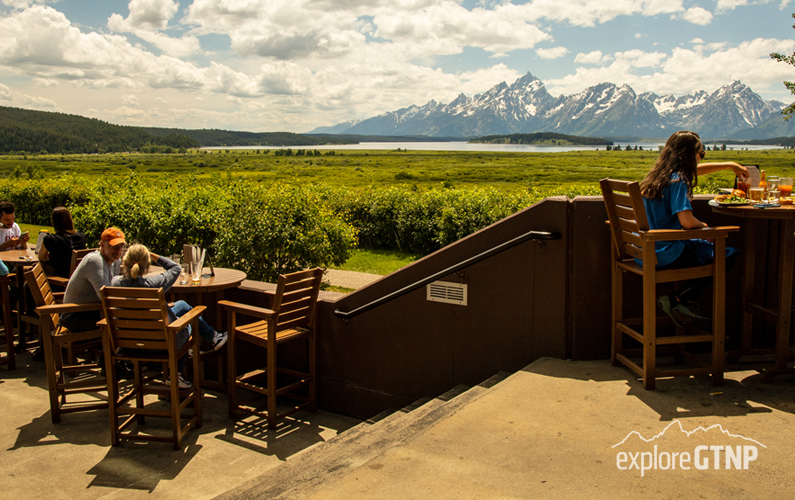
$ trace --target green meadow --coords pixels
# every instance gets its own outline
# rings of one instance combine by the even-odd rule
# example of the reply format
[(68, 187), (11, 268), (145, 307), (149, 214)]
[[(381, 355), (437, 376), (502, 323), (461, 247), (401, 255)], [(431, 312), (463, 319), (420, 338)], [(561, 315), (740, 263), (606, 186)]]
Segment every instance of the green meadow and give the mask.
[[(224, 191), (225, 186), (264, 193), (261, 188), (278, 185), (312, 186), (301, 195), (325, 202), (332, 211), (357, 228), (358, 244), (349, 249), (348, 259), (328, 267), (385, 275), (424, 255), (549, 195), (598, 194), (598, 180), (605, 177), (640, 180), (658, 155), (652, 151), (589, 151), (550, 153), (465, 152), (350, 150), (325, 150), (292, 149), (289, 156), (280, 150), (196, 150), (183, 154), (162, 154), (38, 155), (32, 154), (0, 155), (0, 180), (8, 186), (17, 186), (19, 201), (40, 212), (37, 223), (44, 224), (50, 205), (60, 195), (82, 197), (104, 185), (120, 191), (97, 206), (122, 198), (133, 205), (118, 213), (101, 214), (86, 206), (79, 215), (83, 226), (104, 225), (106, 217), (130, 218), (135, 210), (158, 210), (164, 203), (135, 207), (147, 198), (136, 198), (123, 186), (135, 185), (153, 200), (165, 196), (207, 196), (209, 212), (200, 216), (196, 234), (209, 239), (205, 245), (218, 240), (214, 218), (237, 195)], [(759, 165), (770, 174), (795, 176), (795, 151), (779, 150), (708, 151), (706, 161), (729, 161)], [(165, 213), (149, 213), (150, 222), (130, 226), (153, 227), (169, 235), (185, 225)], [(711, 192), (733, 184), (733, 173), (726, 171), (701, 179), (699, 192)], [(32, 199), (46, 190), (53, 199), (43, 204)], [(31, 232), (32, 244), (42, 226), (22, 225)], [(153, 241), (166, 237), (158, 233), (147, 237)], [(170, 227), (160, 221), (171, 221), (178, 226)], [(165, 249), (170, 243), (164, 240), (159, 244)]]
[[(316, 150), (295, 148), (290, 156), (276, 154), (277, 150), (194, 150), (184, 154), (162, 154), (126, 153), (91, 155), (0, 155), (0, 177), (57, 176), (68, 173), (80, 176), (105, 176), (133, 171), (142, 176), (183, 176), (191, 174), (199, 178), (243, 177), (264, 182), (283, 181), (351, 187), (365, 187), (406, 186), (418, 189), (488, 187), (506, 191), (525, 190), (529, 187), (540, 189), (595, 186), (600, 178), (641, 179), (658, 154), (653, 151), (588, 151), (549, 153), (471, 152), (372, 150), (334, 150)], [(736, 161), (743, 164), (758, 164), (772, 175), (795, 174), (795, 150), (735, 150), (731, 151), (709, 151), (705, 161)], [(709, 177), (715, 183), (724, 185), (733, 179), (730, 173), (720, 173)]]

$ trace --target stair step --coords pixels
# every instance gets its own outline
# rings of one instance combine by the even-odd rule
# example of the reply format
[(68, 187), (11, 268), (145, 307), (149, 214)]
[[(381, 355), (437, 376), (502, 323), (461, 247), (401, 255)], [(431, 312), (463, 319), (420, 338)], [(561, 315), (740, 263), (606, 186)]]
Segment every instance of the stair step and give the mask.
[(324, 484), (334, 481), (394, 447), (406, 443), (438, 422), (479, 398), (492, 387), (506, 378), (509, 374), (502, 372), (473, 387), (460, 385), (433, 399), (424, 398), (402, 409), (376, 419), (374, 423), (363, 422), (326, 442), (288, 460), (285, 464), (226, 493), (217, 498), (267, 498), (300, 499), (310, 495)]

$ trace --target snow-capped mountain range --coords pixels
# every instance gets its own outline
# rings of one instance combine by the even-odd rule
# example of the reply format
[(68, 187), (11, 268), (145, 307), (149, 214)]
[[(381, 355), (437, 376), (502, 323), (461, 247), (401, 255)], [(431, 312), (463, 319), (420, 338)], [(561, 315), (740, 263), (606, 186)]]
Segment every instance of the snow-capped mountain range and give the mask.
[(554, 97), (548, 93), (542, 81), (528, 73), (511, 84), (499, 83), (484, 93), (469, 97), (462, 93), (446, 106), (433, 100), (421, 106), (414, 105), (357, 122), (349, 121), (330, 127), (320, 127), (308, 133), (358, 134), (365, 135), (421, 135), (445, 137), (468, 137), (519, 133), (552, 132), (574, 135), (612, 138), (619, 137), (666, 137), (676, 130), (684, 129), (696, 131), (704, 138), (719, 139), (753, 139), (795, 135), (795, 121), (785, 122), (780, 112), (786, 105), (778, 101), (766, 101), (741, 82), (735, 81), (711, 93), (704, 91), (677, 97), (673, 95), (659, 96), (651, 92), (638, 94), (628, 85), (618, 86), (612, 83), (599, 84), (574, 95)]

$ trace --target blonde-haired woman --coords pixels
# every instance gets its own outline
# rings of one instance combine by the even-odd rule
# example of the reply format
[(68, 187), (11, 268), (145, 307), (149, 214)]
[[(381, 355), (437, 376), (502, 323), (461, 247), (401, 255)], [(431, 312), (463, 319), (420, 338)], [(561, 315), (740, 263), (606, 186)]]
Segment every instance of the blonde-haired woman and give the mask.
[[(167, 258), (150, 252), (143, 244), (132, 244), (122, 259), (121, 276), (117, 276), (112, 279), (111, 286), (155, 288), (163, 288), (167, 293), (179, 277), (182, 267)], [(199, 317), (198, 322), (199, 334), (211, 345), (213, 350), (219, 350), (227, 341), (227, 334), (215, 331), (203, 318)], [(193, 308), (184, 301), (180, 300), (170, 306), (170, 321), (174, 321), (188, 312)], [(190, 335), (189, 327), (179, 333), (177, 339), (178, 347), (182, 346), (188, 339)], [(151, 262), (165, 269), (162, 273), (151, 276), (145, 276), (149, 269)], [(185, 389), (191, 386), (190, 382), (184, 379), (181, 372), (179, 378), (180, 388)], [(180, 359), (179, 364), (180, 372), (184, 369), (185, 359)]]

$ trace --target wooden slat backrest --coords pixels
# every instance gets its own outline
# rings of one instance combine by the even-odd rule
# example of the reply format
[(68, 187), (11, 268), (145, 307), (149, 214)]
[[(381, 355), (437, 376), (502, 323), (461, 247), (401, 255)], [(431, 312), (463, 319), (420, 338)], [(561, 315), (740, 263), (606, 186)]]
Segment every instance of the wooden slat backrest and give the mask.
[(614, 244), (618, 258), (643, 258), (643, 242), (639, 235), (640, 232), (649, 230), (648, 222), (642, 195), (638, 183), (611, 179), (601, 179), (600, 184), (609, 220)]
[(101, 290), (103, 306), (108, 327), (109, 335), (108, 340), (114, 350), (118, 348), (157, 349), (164, 350), (168, 348), (167, 344), (168, 307), (163, 289), (143, 288), (111, 287), (104, 286)]
[(276, 332), (294, 328), (311, 328), (313, 323), (316, 304), (323, 273), (322, 269), (317, 268), (279, 276), (276, 293), (271, 309), (278, 313)]
[[(41, 264), (37, 263), (33, 268), (25, 272), (25, 278), (32, 296), (37, 307), (54, 304), (55, 300), (51, 289), (48, 282), (43, 268)], [(55, 331), (55, 329), (58, 324), (59, 318), (59, 314), (50, 314), (51, 326), (51, 331)]]
[(71, 277), (77, 267), (84, 257), (89, 254), (99, 249), (96, 248), (89, 248), (91, 249), (72, 250), (72, 254), (70, 266), (69, 276)]

